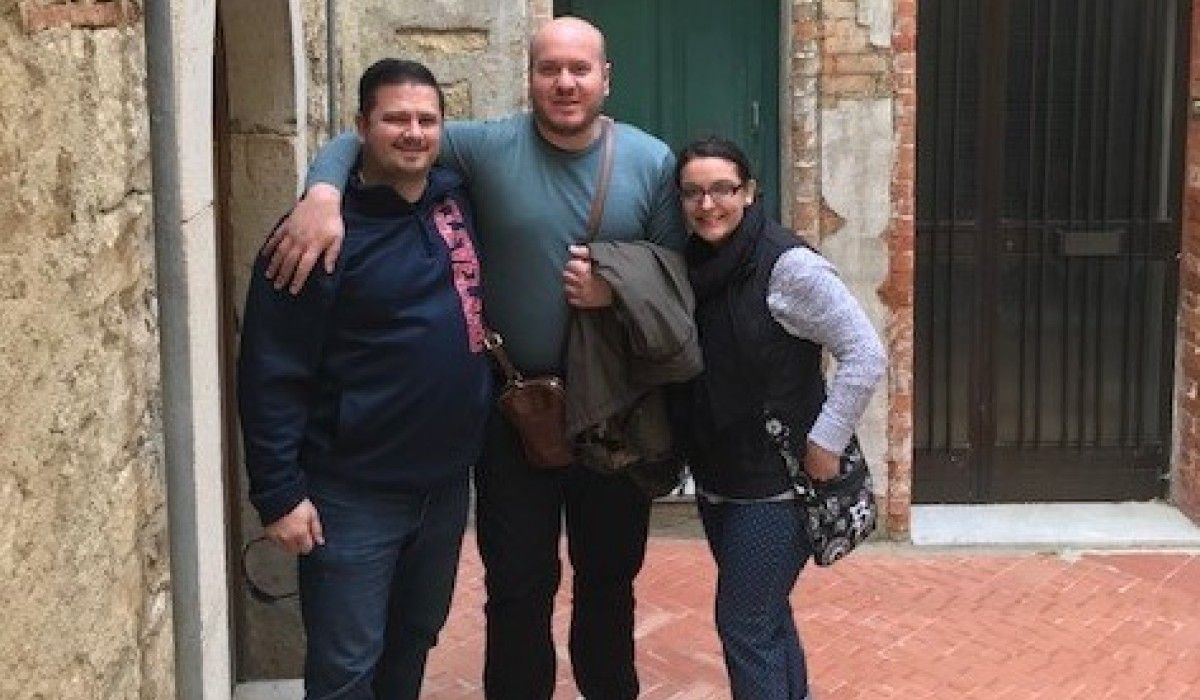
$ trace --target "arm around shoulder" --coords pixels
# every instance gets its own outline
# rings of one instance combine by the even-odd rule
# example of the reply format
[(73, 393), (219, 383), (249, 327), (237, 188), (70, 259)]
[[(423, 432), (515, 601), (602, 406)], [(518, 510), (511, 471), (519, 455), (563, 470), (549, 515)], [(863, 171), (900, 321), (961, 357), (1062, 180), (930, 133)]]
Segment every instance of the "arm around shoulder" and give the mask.
[(292, 294), (298, 294), (319, 259), (327, 272), (332, 272), (341, 250), (344, 232), (341, 210), (342, 189), (351, 176), (360, 148), (359, 140), (353, 132), (343, 132), (319, 150), (308, 172), (306, 195), (272, 233), (265, 248), (269, 258), (265, 274), (279, 288), (286, 286)]
[(359, 156), (361, 144), (356, 133), (352, 131), (344, 131), (319, 149), (310, 165), (306, 175), (306, 192), (311, 192), (314, 186), (323, 183), (331, 186), (336, 191), (341, 192), (353, 171), (354, 165)]

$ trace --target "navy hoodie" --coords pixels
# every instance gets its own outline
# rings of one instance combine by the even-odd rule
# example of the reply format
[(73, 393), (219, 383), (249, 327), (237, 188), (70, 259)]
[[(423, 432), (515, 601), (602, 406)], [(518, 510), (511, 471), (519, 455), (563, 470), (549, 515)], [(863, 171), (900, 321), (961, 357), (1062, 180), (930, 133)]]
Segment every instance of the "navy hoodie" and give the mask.
[(247, 297), (238, 367), (238, 392), (251, 500), (265, 525), (287, 514), (307, 496), (307, 476), (319, 475), (373, 490), (421, 492), (465, 475), (478, 454), (491, 399), (491, 374), (483, 344), (482, 295), (473, 218), (458, 174), (435, 167), (420, 201), (410, 205), (390, 187), (349, 185), (342, 204), (346, 233), (334, 274), (326, 274), (320, 264), (298, 296), (275, 290), (265, 276), (266, 258), (258, 256)]

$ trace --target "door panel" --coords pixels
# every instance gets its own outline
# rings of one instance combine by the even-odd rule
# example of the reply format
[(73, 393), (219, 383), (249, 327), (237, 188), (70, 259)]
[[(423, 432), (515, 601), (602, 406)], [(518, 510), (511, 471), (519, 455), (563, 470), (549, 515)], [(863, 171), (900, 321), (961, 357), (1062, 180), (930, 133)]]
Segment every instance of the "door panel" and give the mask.
[(605, 108), (608, 113), (662, 138), (675, 150), (695, 137), (714, 133), (730, 138), (745, 150), (760, 181), (767, 209), (778, 216), (780, 197), (779, 185), (778, 124), (779, 7), (773, 3), (731, 3), (718, 0), (641, 2), (637, 0), (556, 0), (555, 14), (571, 14), (591, 20), (605, 33), (609, 58), (613, 68), (612, 91)]
[(914, 497), (925, 502), (1150, 498), (1161, 494), (1168, 456), (1179, 219), (1181, 81), (1178, 33), (1188, 26), (1176, 0), (930, 0), (923, 2), (918, 36), (938, 39), (921, 42), (918, 51), (917, 386)]

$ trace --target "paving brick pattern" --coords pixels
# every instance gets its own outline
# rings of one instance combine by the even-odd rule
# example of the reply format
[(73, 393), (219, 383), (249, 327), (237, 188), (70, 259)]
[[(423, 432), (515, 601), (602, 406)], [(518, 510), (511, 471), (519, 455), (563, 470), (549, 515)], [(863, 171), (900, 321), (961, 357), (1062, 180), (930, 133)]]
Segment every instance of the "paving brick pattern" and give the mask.
[[(916, 698), (1002, 700), (1139, 698), (1200, 700), (1200, 552), (1061, 555), (1024, 553), (932, 553), (883, 545), (864, 549), (831, 569), (806, 568), (793, 597), (817, 700)], [(638, 653), (644, 700), (705, 700), (729, 697), (718, 643), (710, 621), (715, 572), (703, 540), (652, 537), (646, 567), (638, 581)], [(433, 700), (481, 697), (482, 572), (472, 539), (466, 543), (454, 608), (440, 645), (431, 657), (424, 696)], [(554, 621), (559, 660), (559, 682), (555, 700), (575, 700), (565, 646), (569, 582), (567, 567)]]

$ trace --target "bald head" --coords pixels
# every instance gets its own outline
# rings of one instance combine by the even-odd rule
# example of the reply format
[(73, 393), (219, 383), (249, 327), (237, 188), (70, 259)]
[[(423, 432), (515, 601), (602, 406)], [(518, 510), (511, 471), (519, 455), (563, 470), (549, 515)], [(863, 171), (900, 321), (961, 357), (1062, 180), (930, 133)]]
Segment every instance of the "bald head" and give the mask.
[(600, 65), (607, 64), (604, 36), (598, 28), (585, 20), (570, 16), (562, 16), (554, 19), (544, 25), (535, 33), (530, 42), (529, 54), (530, 66), (535, 63), (540, 52), (545, 45), (563, 43), (593, 50), (592, 56)]
[(579, 18), (563, 17), (549, 22), (535, 34), (530, 45), (529, 96), (533, 114), (540, 134), (554, 145), (565, 150), (579, 150), (586, 147), (598, 136), (602, 106), (609, 91), (609, 67), (606, 60), (603, 35), (595, 26)]

